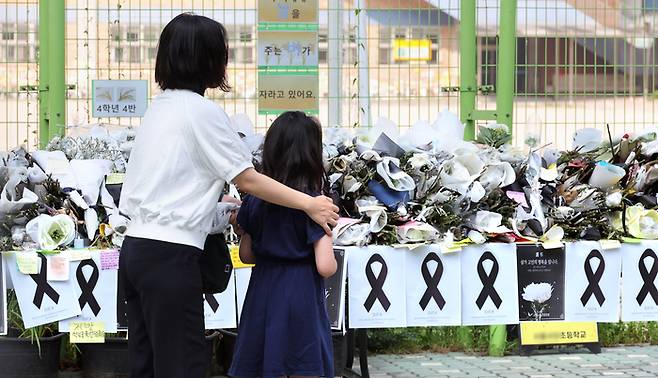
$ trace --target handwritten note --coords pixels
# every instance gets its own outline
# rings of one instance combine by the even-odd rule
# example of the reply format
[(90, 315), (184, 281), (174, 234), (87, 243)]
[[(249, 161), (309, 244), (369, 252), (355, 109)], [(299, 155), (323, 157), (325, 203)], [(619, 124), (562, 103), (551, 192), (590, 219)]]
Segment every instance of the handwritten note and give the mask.
[(24, 274), (38, 274), (40, 269), (41, 263), (40, 259), (37, 252), (16, 252), (16, 260), (19, 271)]
[(119, 250), (109, 250), (107, 251), (103, 251), (100, 253), (101, 265), (101, 270), (117, 270), (119, 267)]
[(105, 339), (105, 326), (103, 322), (72, 322), (70, 326), (69, 334), (71, 343), (104, 343)]
[(84, 260), (91, 259), (91, 255), (89, 251), (90, 250), (82, 249), (77, 250), (73, 249), (75, 250), (68, 250), (67, 249), (66, 254), (68, 257), (69, 261), (79, 261)]
[(67, 256), (60, 254), (55, 255), (47, 256), (47, 272), (46, 276), (48, 281), (65, 281), (69, 280), (70, 264), (69, 260)]
[(109, 185), (118, 184), (122, 184), (124, 180), (125, 174), (121, 173), (112, 173), (106, 176), (106, 184)]

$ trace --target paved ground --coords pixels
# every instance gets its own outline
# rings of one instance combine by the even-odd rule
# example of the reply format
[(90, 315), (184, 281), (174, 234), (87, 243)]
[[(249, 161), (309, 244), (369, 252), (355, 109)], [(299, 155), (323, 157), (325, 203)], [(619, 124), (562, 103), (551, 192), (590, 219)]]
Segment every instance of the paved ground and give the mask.
[(369, 357), (370, 377), (375, 378), (421, 377), (425, 378), (452, 377), (487, 377), (528, 378), (597, 377), (658, 377), (658, 346), (639, 346), (637, 347), (621, 347), (604, 349), (601, 354), (595, 355), (585, 350), (573, 350), (566, 354), (546, 353), (530, 357), (508, 356), (503, 358), (481, 357), (459, 353), (406, 355), (378, 355)]

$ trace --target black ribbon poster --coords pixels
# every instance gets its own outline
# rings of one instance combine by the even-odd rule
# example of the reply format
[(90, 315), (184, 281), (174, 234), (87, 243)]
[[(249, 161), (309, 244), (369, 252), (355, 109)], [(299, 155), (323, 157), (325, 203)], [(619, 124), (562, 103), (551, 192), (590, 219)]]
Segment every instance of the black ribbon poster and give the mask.
[[(591, 251), (585, 259), (584, 264), (584, 271), (588, 284), (580, 299), (584, 307), (593, 295), (601, 307), (606, 299), (600, 286), (600, 282), (605, 271), (605, 261), (601, 252), (595, 249)], [(598, 265), (594, 271), (592, 269), (592, 260), (598, 260)]]
[[(493, 254), (489, 251), (483, 253), (478, 262), (477, 269), (478, 276), (482, 284), (482, 288), (476, 300), (476, 304), (479, 309), (482, 309), (487, 299), (490, 299), (498, 309), (502, 304), (502, 300), (499, 295), (494, 286), (497, 277), (499, 272), (499, 265), (497, 260)], [(487, 273), (484, 266), (484, 262), (488, 260), (492, 262), (491, 272)]]
[[(385, 312), (386, 310), (387, 312), (391, 304), (384, 291), (383, 288), (388, 272), (388, 268), (385, 261), (381, 255), (375, 252), (366, 263), (365, 272), (366, 277), (371, 289), (369, 294), (364, 303), (364, 306), (368, 312), (370, 312), (376, 300), (379, 301)], [(381, 270), (377, 276), (374, 274), (372, 266), (377, 262), (381, 264)]]
[[(442, 311), (446, 303), (446, 302), (439, 289), (438, 286), (441, 280), (443, 273), (443, 264), (438, 255), (434, 252), (429, 252), (423, 261), (420, 268), (422, 277), (427, 287), (418, 305), (424, 310), (425, 310), (432, 299)], [(436, 262), (437, 265), (434, 273), (430, 273), (428, 264), (432, 261)]]
[(38, 256), (40, 258), (41, 262), (40, 270), (38, 274), (32, 274), (29, 276), (33, 279), (37, 286), (36, 287), (33, 302), (37, 309), (41, 309), (44, 297), (46, 294), (56, 305), (58, 302), (60, 297), (56, 290), (48, 283), (46, 274), (47, 270), (47, 262), (46, 258), (43, 254), (39, 253)]
[[(539, 244), (517, 245), (517, 263), (519, 314), (520, 321), (565, 320), (565, 313), (564, 293), (565, 289), (565, 252), (564, 247), (552, 249), (545, 249)], [(586, 260), (585, 267), (589, 266)]]
[[(91, 259), (80, 261), (76, 271), (76, 278), (81, 291), (81, 293), (78, 299), (79, 305), (81, 309), (88, 305), (96, 317), (100, 312), (102, 308), (95, 297), (93, 292), (98, 282), (99, 276), (99, 269), (96, 263)], [(88, 266), (91, 267), (91, 274), (89, 279), (85, 278), (83, 268)]]
[(204, 294), (204, 298), (205, 300), (208, 304), (213, 312), (214, 313), (216, 313), (220, 306), (215, 297), (213, 294)]
[[(636, 298), (638, 305), (642, 306), (647, 297), (650, 296), (654, 303), (658, 305), (658, 290), (655, 285), (655, 280), (658, 274), (658, 257), (652, 249), (646, 249), (642, 254), (638, 262), (638, 269), (643, 282), (642, 286)], [(652, 263), (650, 270), (647, 269), (645, 260), (651, 257)]]

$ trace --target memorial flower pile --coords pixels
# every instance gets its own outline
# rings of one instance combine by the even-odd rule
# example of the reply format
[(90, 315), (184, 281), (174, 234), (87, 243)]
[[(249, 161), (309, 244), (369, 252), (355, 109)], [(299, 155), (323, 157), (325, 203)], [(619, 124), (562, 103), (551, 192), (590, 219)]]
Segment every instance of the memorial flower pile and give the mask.
[(118, 193), (112, 193), (112, 183), (106, 179), (117, 173), (124, 172), (135, 135), (133, 129), (126, 129), (111, 135), (102, 125), (91, 129), (88, 135), (77, 137), (54, 138), (45, 150), (28, 153), (23, 147), (0, 155), (0, 246), (2, 250), (25, 249), (53, 250), (76, 246), (120, 246), (129, 220), (118, 212)]
[(516, 149), (510, 145), (511, 138), (507, 126), (494, 124), (480, 127), (476, 142), (462, 142), (463, 128), (455, 115), (443, 112), (433, 124), (419, 123), (400, 136), (395, 126), (384, 120), (366, 132), (351, 133), (344, 129), (325, 130), (325, 166), (331, 191), (343, 217), (335, 232), (335, 244), (342, 245), (431, 243), (443, 241), (448, 245), (459, 243), (505, 242), (619, 239), (625, 238), (658, 239), (658, 216), (656, 196), (658, 189), (658, 142), (655, 131), (613, 138), (596, 129), (581, 129), (574, 136), (571, 150), (559, 152), (549, 145), (533, 149)]
[[(324, 161), (327, 174), (327, 191), (340, 208), (341, 218), (334, 232), (335, 244), (344, 246), (373, 244), (406, 245), (441, 242), (449, 247), (469, 243), (502, 242), (560, 242), (564, 240), (634, 239), (658, 239), (658, 141), (655, 131), (616, 137), (597, 129), (582, 129), (575, 134), (569, 151), (557, 151), (549, 145), (514, 148), (507, 126), (494, 124), (480, 127), (475, 142), (462, 141), (463, 126), (454, 113), (442, 112), (434, 123), (420, 122), (401, 134), (391, 121), (380, 119), (372, 129), (327, 128), (324, 132)], [(44, 151), (27, 152), (21, 147), (0, 156), (0, 240), (4, 249), (58, 249), (80, 242), (120, 246), (129, 220), (117, 211), (119, 193), (110, 177), (125, 170), (135, 134), (131, 128), (112, 133), (98, 125), (85, 136), (54, 138)], [(233, 126), (253, 154), (254, 163), (258, 168), (263, 136), (255, 133), (248, 117), (239, 115), (232, 117)]]

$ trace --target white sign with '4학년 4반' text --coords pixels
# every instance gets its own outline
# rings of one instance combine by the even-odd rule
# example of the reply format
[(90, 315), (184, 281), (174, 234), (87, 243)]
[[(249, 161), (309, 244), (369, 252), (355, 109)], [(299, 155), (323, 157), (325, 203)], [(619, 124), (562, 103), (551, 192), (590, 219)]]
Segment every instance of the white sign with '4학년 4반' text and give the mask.
[(92, 113), (93, 117), (101, 118), (104, 117), (139, 117), (143, 116), (147, 108), (148, 96), (148, 81), (144, 80), (93, 80)]

